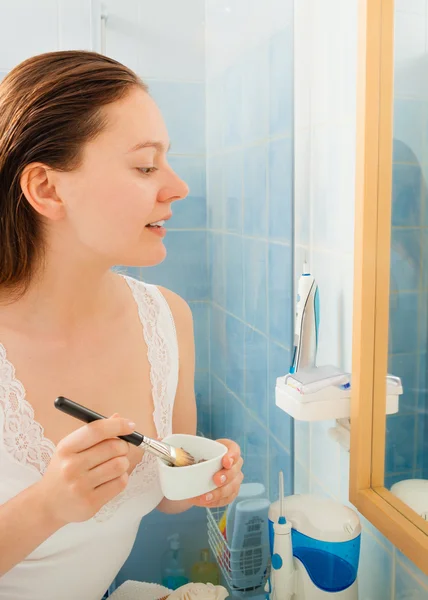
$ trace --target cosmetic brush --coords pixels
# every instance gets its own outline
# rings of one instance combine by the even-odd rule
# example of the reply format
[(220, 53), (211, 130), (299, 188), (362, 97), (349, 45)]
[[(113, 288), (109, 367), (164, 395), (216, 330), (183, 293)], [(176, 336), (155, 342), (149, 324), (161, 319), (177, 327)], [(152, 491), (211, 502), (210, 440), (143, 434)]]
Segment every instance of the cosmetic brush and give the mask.
[[(161, 459), (166, 463), (173, 466), (180, 467), (189, 466), (195, 463), (194, 457), (181, 448), (176, 448), (164, 442), (150, 438), (135, 431), (133, 433), (118, 437), (136, 446), (141, 447)], [(55, 407), (61, 411), (86, 423), (106, 418), (106, 417), (63, 396), (59, 396), (54, 403)]]

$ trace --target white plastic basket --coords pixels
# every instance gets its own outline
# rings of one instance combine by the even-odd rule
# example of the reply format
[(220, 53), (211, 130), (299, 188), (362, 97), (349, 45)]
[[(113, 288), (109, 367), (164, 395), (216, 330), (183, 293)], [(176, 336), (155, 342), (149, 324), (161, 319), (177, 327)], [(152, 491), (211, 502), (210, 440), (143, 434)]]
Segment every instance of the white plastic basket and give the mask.
[[(207, 509), (207, 521), (208, 539), (211, 550), (222, 572), (226, 583), (231, 590), (250, 592), (264, 587), (270, 568), (269, 564), (263, 568), (262, 562), (264, 556), (269, 555), (269, 549), (259, 545), (250, 545), (246, 548), (232, 549), (219, 529), (219, 523), (224, 513), (225, 508), (215, 508), (213, 509)], [(248, 579), (253, 577), (261, 570), (260, 583), (256, 586), (248, 587)]]

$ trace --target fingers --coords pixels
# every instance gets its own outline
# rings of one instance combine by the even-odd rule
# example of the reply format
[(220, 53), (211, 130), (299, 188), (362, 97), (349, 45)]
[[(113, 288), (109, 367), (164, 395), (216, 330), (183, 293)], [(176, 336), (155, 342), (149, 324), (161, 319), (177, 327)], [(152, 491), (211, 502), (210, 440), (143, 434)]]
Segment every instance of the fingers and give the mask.
[(128, 481), (129, 476), (126, 472), (120, 476), (99, 486), (92, 492), (91, 499), (94, 505), (101, 506), (105, 505), (109, 501), (114, 497), (120, 493), (126, 488)]
[(218, 487), (224, 486), (228, 482), (232, 481), (238, 474), (242, 469), (244, 460), (240, 456), (237, 461), (232, 468), (222, 470), (215, 474), (214, 481)]
[(219, 439), (218, 442), (221, 443), (228, 448), (228, 452), (225, 455), (222, 460), (223, 467), (227, 469), (232, 468), (234, 464), (238, 461), (241, 455), (241, 451), (238, 444), (232, 440), (226, 439)]
[(109, 482), (121, 477), (127, 473), (130, 464), (127, 456), (118, 456), (98, 465), (89, 472), (88, 481), (91, 487), (95, 488)]
[(78, 454), (79, 462), (80, 467), (84, 470), (90, 470), (114, 458), (127, 456), (129, 452), (129, 446), (127, 442), (117, 438), (105, 440), (88, 449), (83, 451)]
[(203, 496), (193, 499), (192, 503), (196, 506), (213, 508), (214, 507), (221, 507), (230, 504), (237, 496), (242, 482), (244, 478), (243, 472), (240, 472), (231, 483), (225, 485)]
[(59, 443), (57, 451), (67, 453), (73, 452), (74, 453), (82, 452), (109, 438), (114, 438), (123, 435), (127, 435), (133, 432), (135, 428), (135, 424), (127, 419), (116, 417), (98, 420), (83, 426), (70, 434)]
[[(223, 470), (216, 474), (214, 480), (219, 487), (214, 491), (202, 496), (193, 499), (193, 504), (197, 506), (208, 507), (219, 507), (227, 505), (234, 500), (239, 492), (240, 487), (244, 477), (242, 471), (243, 459), (240, 457), (234, 468), (230, 470)], [(217, 483), (218, 480), (222, 483)]]

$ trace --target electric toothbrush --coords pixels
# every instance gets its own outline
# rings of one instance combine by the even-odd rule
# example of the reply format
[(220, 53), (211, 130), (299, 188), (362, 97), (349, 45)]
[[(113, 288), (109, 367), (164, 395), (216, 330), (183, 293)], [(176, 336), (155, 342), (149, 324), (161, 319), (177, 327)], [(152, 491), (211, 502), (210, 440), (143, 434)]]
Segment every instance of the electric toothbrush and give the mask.
[(267, 583), (265, 589), (268, 593), (271, 600), (290, 600), (293, 596), (295, 592), (295, 573), (291, 533), (292, 525), (286, 521), (284, 513), (284, 487), (283, 472), (280, 470), (279, 477), (280, 513), (278, 521), (274, 523), (274, 546), (271, 564), (271, 572), (270, 579)]
[(298, 283), (298, 287), (293, 355), (292, 363), (290, 369), (290, 373), (294, 373), (303, 368), (315, 366), (318, 341), (319, 317), (319, 293), (317, 284), (314, 278), (309, 272), (307, 263), (304, 261), (303, 272)]

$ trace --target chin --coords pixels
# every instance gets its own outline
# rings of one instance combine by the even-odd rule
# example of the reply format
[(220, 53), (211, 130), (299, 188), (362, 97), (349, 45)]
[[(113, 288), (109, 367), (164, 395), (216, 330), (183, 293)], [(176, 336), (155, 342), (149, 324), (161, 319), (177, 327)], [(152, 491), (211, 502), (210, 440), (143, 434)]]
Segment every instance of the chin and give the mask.
[(118, 264), (122, 264), (131, 267), (150, 267), (155, 266), (163, 262), (167, 256), (167, 252), (165, 247), (162, 243), (161, 247), (155, 248), (157, 249), (152, 248), (149, 250), (141, 251), (137, 254), (134, 253), (132, 256), (128, 256), (125, 260)]

